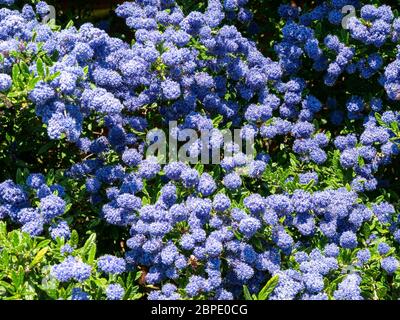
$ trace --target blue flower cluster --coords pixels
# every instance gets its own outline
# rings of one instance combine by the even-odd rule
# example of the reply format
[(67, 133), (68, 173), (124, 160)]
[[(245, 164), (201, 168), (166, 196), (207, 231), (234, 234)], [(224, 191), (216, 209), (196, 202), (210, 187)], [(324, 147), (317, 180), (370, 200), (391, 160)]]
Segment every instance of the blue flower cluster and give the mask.
[(61, 282), (66, 282), (72, 279), (79, 282), (83, 282), (89, 278), (92, 270), (90, 266), (78, 260), (72, 256), (67, 257), (62, 263), (53, 266), (51, 270), (51, 275)]
[[(51, 80), (38, 82), (28, 96), (36, 112), (46, 126), (49, 139), (65, 139), (78, 147), (84, 159), (67, 169), (66, 178), (84, 184), (90, 203), (100, 209), (99, 217), (107, 223), (129, 231), (123, 258), (105, 254), (97, 260), (97, 271), (114, 276), (140, 267), (145, 283), (157, 288), (147, 296), (152, 300), (189, 298), (236, 299), (242, 297), (244, 285), (256, 294), (273, 275), (280, 278), (270, 299), (362, 299), (360, 274), (371, 259), (370, 247), (360, 236), (366, 228), (378, 226), (392, 242), (400, 242), (400, 220), (395, 208), (385, 197), (370, 201), (367, 196), (381, 187), (385, 170), (398, 155), (400, 112), (390, 110), (400, 96), (400, 52), (394, 57), (380, 51), (386, 42), (399, 42), (400, 23), (389, 6), (360, 6), (358, 1), (326, 0), (306, 13), (292, 6), (281, 5), (278, 11), (284, 21), (281, 40), (274, 43), (272, 57), (267, 57), (235, 27), (235, 20), (248, 25), (253, 17), (243, 0), (209, 0), (204, 13), (193, 11), (186, 16), (174, 0), (138, 0), (117, 6), (116, 13), (134, 33), (135, 40), (131, 45), (89, 24), (57, 31), (36, 21), (49, 10), (41, 1), (34, 10), (28, 5), (21, 12), (4, 9), (0, 15), (0, 50), (44, 50), (48, 54), (59, 54), (49, 72), (58, 76)], [(47, 224), (52, 238), (70, 239), (68, 223), (60, 218), (67, 209), (63, 189), (58, 185), (48, 186), (42, 174), (28, 176), (25, 187), (8, 180), (0, 184), (0, 219), (10, 218), (33, 236), (40, 235)], [(186, 148), (191, 157), (197, 157), (204, 150), (224, 149), (220, 163), (211, 168), (175, 161), (162, 166), (157, 158), (144, 156), (148, 144), (144, 137), (156, 124), (167, 127), (171, 120), (179, 123), (172, 134), (179, 138), (185, 136), (185, 129), (210, 132), (210, 141), (198, 139)], [(53, 267), (52, 274), (61, 282), (83, 282), (90, 277), (93, 268), (71, 256), (73, 249), (65, 246), (66, 261)], [(297, 165), (298, 179), (285, 178), (296, 187), (290, 189), (269, 185), (267, 174), (281, 164), (275, 155), (283, 151)], [(325, 33), (315, 27), (326, 24), (337, 31), (344, 16), (340, 8), (350, 4), (361, 9), (361, 19), (350, 18), (348, 37)], [(256, 158), (248, 158), (238, 144), (223, 142), (223, 131), (227, 128), (239, 128), (242, 140), (254, 139)], [(390, 276), (400, 266), (389, 243), (378, 243), (379, 267)], [(6, 92), (13, 85), (9, 75), (14, 59), (9, 55), (0, 68), (0, 92)], [(327, 187), (318, 167), (338, 166), (340, 183)], [(345, 86), (353, 80), (363, 81), (376, 90), (372, 96)], [(109, 300), (122, 299), (126, 291), (116, 283), (105, 288)], [(347, 270), (342, 257), (353, 270), (331, 291), (325, 287)], [(89, 299), (81, 289), (75, 288), (71, 299)], [(95, 123), (96, 131), (83, 129)], [(16, 39), (28, 43), (24, 49)], [(150, 133), (153, 142), (158, 138)]]
[(12, 80), (10, 76), (7, 74), (0, 74), (0, 92), (2, 92), (6, 91), (10, 89), (12, 84)]
[(41, 235), (46, 225), (49, 226), (49, 230), (53, 239), (60, 238), (68, 239), (70, 234), (70, 230), (67, 223), (61, 219), (66, 210), (67, 206), (66, 202), (63, 198), (65, 194), (63, 187), (57, 184), (47, 186), (45, 178), (42, 174), (31, 174), (28, 177), (24, 186), (19, 185), (10, 180), (5, 181), (0, 184), (0, 219), (10, 218), (12, 221), (21, 225), (22, 230), (33, 236)]

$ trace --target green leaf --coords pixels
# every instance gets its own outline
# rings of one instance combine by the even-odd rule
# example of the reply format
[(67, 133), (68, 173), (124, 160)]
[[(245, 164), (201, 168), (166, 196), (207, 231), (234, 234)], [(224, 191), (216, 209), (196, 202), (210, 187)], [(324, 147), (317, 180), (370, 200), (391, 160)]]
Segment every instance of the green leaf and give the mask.
[(249, 291), (247, 286), (245, 285), (243, 285), (243, 291), (245, 299), (246, 300), (253, 300), (253, 299)]
[(261, 290), (258, 295), (258, 300), (267, 300), (269, 296), (273, 291), (277, 285), (279, 280), (279, 277), (280, 276), (276, 275), (272, 277)]
[(55, 73), (48, 76), (47, 79), (48, 81), (52, 81), (57, 78), (57, 77), (61, 75), (61, 73), (62, 72), (59, 71), (55, 72)]
[(0, 286), (0, 297), (5, 296), (7, 292), (5, 288)]
[(129, 298), (129, 300), (136, 300), (140, 299), (143, 295), (142, 293), (133, 293)]
[(20, 64), (20, 69), (24, 75), (25, 77), (26, 75), (26, 77), (30, 75), (30, 71), (28, 65), (23, 61), (21, 61)]
[(24, 172), (19, 168), (18, 167), (16, 174), (16, 182), (19, 184), (24, 184), (24, 183), (26, 179), (25, 175), (24, 177)]
[(37, 73), (41, 78), (45, 78), (45, 70), (43, 60), (40, 58), (38, 58), (36, 62), (36, 65)]
[[(15, 92), (11, 92), (7, 94), (7, 97), (10, 98), (16, 98), (21, 97), (21, 96), (23, 93), (19, 91), (13, 91)], [(13, 79), (13, 83), (16, 84), (20, 84), (19, 80), (15, 80), (15, 82)]]
[(10, 283), (0, 280), (0, 286), (6, 288), (8, 292), (12, 293), (11, 294), (15, 292), (14, 288)]
[(219, 124), (223, 121), (224, 117), (222, 115), (218, 115), (217, 117), (212, 120), (214, 127), (218, 127)]
[(309, 191), (311, 191), (313, 186), (314, 186), (315, 182), (314, 179), (311, 179), (308, 184), (304, 187), (304, 190)]
[(364, 167), (365, 162), (363, 158), (360, 156), (358, 158), (358, 164), (361, 168)]
[(291, 153), (289, 156), (290, 156), (290, 162), (291, 166), (297, 168), (299, 163), (296, 156), (295, 155)]
[(12, 270), (11, 275), (11, 279), (13, 284), (15, 288), (20, 288), (24, 281), (24, 270), (22, 266), (19, 266), (18, 271), (14, 270)]
[(82, 252), (84, 256), (87, 256), (93, 245), (94, 247), (96, 239), (96, 234), (94, 233), (89, 236), (89, 237), (82, 248)]
[(45, 247), (49, 245), (51, 241), (52, 240), (47, 239), (45, 240), (44, 240), (39, 243), (38, 244), (36, 247), (38, 249), (44, 248)]
[(397, 134), (399, 131), (399, 127), (398, 122), (395, 121), (391, 123), (391, 128), (393, 132)]
[(382, 125), (380, 126), (385, 126), (385, 124), (382, 120), (382, 116), (377, 112), (375, 113), (375, 117), (377, 120), (378, 124)]
[(92, 245), (90, 249), (88, 254), (88, 258), (87, 262), (91, 265), (93, 264), (95, 258), (97, 247), (95, 243), (94, 245)]
[(16, 231), (14, 231), (9, 234), (11, 242), (14, 248), (17, 248), (20, 244), (20, 234)]
[(150, 199), (147, 197), (142, 197), (142, 205), (144, 206), (150, 204), (151, 204), (151, 199)]
[(70, 245), (73, 247), (77, 246), (79, 242), (79, 236), (76, 230), (73, 230), (71, 233), (70, 241)]
[(4, 270), (7, 270), (10, 262), (10, 255), (8, 251), (7, 250), (3, 250), (0, 255), (0, 259), (2, 266), (0, 268)]
[(37, 83), (41, 80), (40, 77), (36, 77), (29, 80), (29, 81), (26, 88), (27, 88), (27, 91), (32, 91), (35, 87)]
[(44, 247), (46, 248), (43, 248), (37, 253), (35, 257), (30, 264), (30, 268), (34, 267), (36, 265), (41, 262), (49, 249), (49, 247)]
[(74, 21), (72, 20), (70, 20), (66, 26), (65, 29), (68, 29), (74, 26)]
[(13, 83), (18, 85), (19, 86), (20, 86), (20, 82), (19, 78), (20, 74), (20, 69), (18, 65), (16, 64), (14, 64), (12, 68), (12, 77)]
[(86, 65), (83, 69), (84, 74), (87, 75), (89, 71), (89, 67), (87, 66)]
[(5, 239), (7, 235), (7, 231), (6, 224), (4, 222), (0, 222), (0, 241)]

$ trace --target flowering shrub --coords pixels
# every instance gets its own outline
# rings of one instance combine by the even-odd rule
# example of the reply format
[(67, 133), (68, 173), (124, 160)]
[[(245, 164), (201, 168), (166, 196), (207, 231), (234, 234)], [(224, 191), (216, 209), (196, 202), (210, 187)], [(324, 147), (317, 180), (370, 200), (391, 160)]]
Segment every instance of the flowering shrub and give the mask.
[[(256, 11), (246, 0), (209, 0), (196, 11), (182, 7), (173, 0), (137, 0), (119, 5), (114, 12), (125, 22), (134, 38), (130, 43), (86, 22), (79, 27), (41, 23), (49, 9), (45, 2), (15, 10), (14, 1), (0, 1), (6, 7), (0, 10), (0, 89), (1, 149), (0, 220), (0, 293), (0, 297), (22, 299), (168, 299), (306, 299), (398, 299), (400, 295), (399, 247), (400, 239), (398, 161), (400, 137), (398, 104), (400, 99), (400, 16), (386, 4), (364, 5), (356, 0), (331, 0), (307, 9), (287, 4), (279, 5), (272, 17), (276, 35), (267, 46), (258, 34)], [(343, 7), (350, 4), (356, 12), (343, 30)], [(237, 130), (240, 138), (226, 142), (225, 132)], [(168, 131), (169, 141), (164, 143), (155, 129)], [(197, 135), (187, 141), (189, 132), (208, 133), (207, 140)], [(169, 151), (149, 154), (157, 143)], [(202, 160), (218, 151), (211, 164)], [(173, 157), (175, 140), (180, 157)], [(251, 141), (252, 149), (243, 148)]]

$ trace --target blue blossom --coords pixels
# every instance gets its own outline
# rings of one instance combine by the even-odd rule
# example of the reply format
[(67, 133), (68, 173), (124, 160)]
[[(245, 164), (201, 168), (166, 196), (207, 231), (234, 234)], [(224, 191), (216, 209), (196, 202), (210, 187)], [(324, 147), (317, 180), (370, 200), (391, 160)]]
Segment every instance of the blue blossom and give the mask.
[(0, 73), (0, 92), (4, 92), (9, 90), (11, 88), (12, 84), (12, 80), (10, 76), (9, 75)]
[(354, 113), (360, 112), (363, 110), (364, 106), (364, 102), (361, 97), (356, 96), (352, 96), (351, 99), (348, 100), (346, 104), (346, 107), (349, 112)]
[(222, 212), (226, 210), (231, 206), (231, 202), (228, 196), (227, 196), (223, 194), (219, 193), (220, 194), (216, 194), (213, 201), (213, 208), (217, 211)]
[(381, 223), (390, 223), (395, 212), (394, 206), (386, 202), (383, 202), (379, 204), (374, 204), (372, 208), (373, 212)]
[(272, 239), (280, 249), (281, 249), (285, 252), (289, 252), (291, 250), (294, 243), (294, 241), (292, 237), (284, 230), (280, 228), (277, 229), (273, 231)]
[(90, 300), (90, 298), (89, 294), (85, 292), (80, 288), (74, 288), (72, 289), (71, 300)]
[[(162, 289), (150, 292), (147, 298), (155, 300), (190, 298), (235, 299), (242, 296), (242, 285), (246, 285), (252, 293), (259, 291), (268, 279), (264, 272), (279, 275), (279, 282), (270, 299), (328, 299), (324, 289), (324, 278), (334, 276), (330, 271), (339, 270), (339, 248), (355, 249), (357, 270), (370, 259), (370, 250), (361, 248), (363, 224), (376, 216), (379, 231), (383, 225), (396, 241), (400, 241), (395, 207), (387, 202), (372, 204), (372, 211), (363, 203), (362, 193), (387, 187), (392, 180), (384, 175), (399, 153), (392, 131), (400, 117), (390, 104), (400, 98), (400, 56), (393, 46), (400, 38), (400, 22), (389, 6), (360, 5), (356, 1), (332, 0), (302, 12), (296, 7), (281, 5), (278, 13), (285, 20), (281, 39), (274, 46), (274, 60), (259, 51), (257, 43), (242, 35), (237, 26), (244, 24), (252, 29), (252, 12), (246, 8), (247, 0), (210, 1), (204, 11), (185, 14), (175, 1), (147, 1), (125, 2), (115, 11), (134, 32), (136, 42), (130, 44), (88, 24), (65, 30), (53, 30), (35, 20), (49, 12), (45, 2), (38, 3), (36, 13), (27, 5), (21, 12), (4, 10), (0, 13), (3, 61), (0, 76), (0, 91), (7, 91), (12, 87), (11, 70), (16, 61), (9, 51), (40, 53), (39, 46), (55, 61), (48, 72), (60, 74), (51, 81), (39, 81), (27, 94), (36, 114), (46, 127), (49, 139), (65, 139), (88, 159), (71, 166), (65, 176), (78, 188), (85, 183), (89, 205), (101, 209), (99, 219), (127, 230), (125, 259), (103, 254), (98, 260), (98, 270), (110, 273), (121, 273), (138, 265), (148, 270), (145, 281)], [(20, 225), (22, 230), (35, 237), (48, 228), (51, 237), (68, 239), (70, 231), (66, 222), (58, 219), (70, 208), (62, 198), (69, 192), (58, 185), (47, 186), (44, 176), (35, 174), (29, 176), (24, 186), (8, 180), (0, 184), (0, 217)], [(179, 136), (186, 128), (211, 131), (211, 138), (208, 144), (199, 139), (187, 150), (195, 156), (206, 146), (211, 151), (225, 147), (221, 162), (222, 175), (206, 166), (200, 171), (180, 162), (172, 162), (162, 167), (154, 157), (144, 158), (147, 146), (142, 134), (152, 129), (156, 113), (159, 125), (164, 126), (171, 120), (180, 124), (171, 132)], [(85, 281), (91, 275), (91, 267), (68, 255), (77, 253), (66, 245), (59, 251), (68, 258), (53, 267), (51, 273), (60, 281)], [(324, 38), (313, 28), (318, 20), (340, 26), (343, 16), (340, 9), (349, 4), (361, 9), (361, 19), (352, 17), (349, 24), (351, 47), (340, 41), (334, 30)], [(333, 293), (334, 299), (362, 299), (359, 275), (351, 274), (346, 276)], [(255, 159), (246, 158), (239, 143), (224, 143), (221, 129), (228, 125), (240, 129), (240, 139), (255, 139)], [(296, 173), (289, 177), (281, 174), (287, 151), (289, 146), (304, 169), (297, 172), (300, 184), (304, 186), (314, 180), (313, 191), (292, 188)], [(383, 94), (366, 101), (362, 92), (356, 92), (347, 85), (355, 78), (367, 83), (373, 97), (375, 85), (384, 89)], [(338, 159), (350, 181), (339, 178), (327, 185), (328, 173), (322, 166)], [(389, 273), (396, 272), (398, 261), (382, 257), (390, 253), (390, 247), (381, 242), (378, 246), (382, 268)], [(123, 287), (107, 287), (109, 299), (123, 298)], [(313, 247), (314, 239), (322, 234), (326, 239), (323, 252)], [(71, 299), (87, 299), (90, 295), (74, 287)], [(288, 269), (284, 262), (293, 258), (300, 271)], [(321, 84), (310, 82), (308, 77), (316, 72), (320, 74)], [(259, 237), (262, 231), (271, 232), (269, 244)], [(367, 46), (375, 49), (366, 56), (359, 56)], [(393, 48), (394, 54), (389, 62), (385, 49)], [(352, 188), (329, 189), (348, 182)], [(346, 88), (348, 96), (339, 98), (340, 88)], [(36, 66), (28, 61), (30, 72), (37, 74)], [(158, 138), (151, 131), (148, 136), (153, 143)], [(196, 273), (188, 279), (184, 276), (188, 270)], [(95, 120), (97, 129), (88, 129)], [(143, 192), (150, 195), (142, 202)]]
[(304, 213), (311, 209), (312, 208), (312, 204), (311, 200), (312, 200), (311, 196), (308, 192), (301, 190), (296, 190), (293, 195), (291, 200), (292, 202), (293, 208), (299, 213)]
[(121, 300), (123, 297), (125, 293), (125, 291), (120, 284), (111, 284), (107, 286), (106, 291), (106, 295), (108, 300)]
[(0, 200), (3, 202), (11, 204), (11, 205), (24, 203), (27, 199), (28, 197), (24, 190), (19, 186), (10, 180), (7, 180), (1, 183), (0, 184)]
[(288, 270), (282, 271), (275, 273), (279, 276), (278, 284), (274, 290), (271, 296), (271, 300), (294, 300), (297, 295), (300, 292), (305, 288), (301, 281), (299, 281), (297, 272), (291, 269)]
[(163, 202), (169, 207), (171, 207), (176, 202), (177, 198), (177, 191), (175, 185), (171, 183), (164, 185), (163, 188), (161, 190), (161, 195), (160, 197)]
[(21, 231), (27, 233), (33, 237), (35, 236), (39, 236), (43, 231), (44, 224), (41, 218), (37, 220), (33, 220), (26, 223), (21, 227)]
[(95, 194), (99, 191), (101, 187), (101, 183), (98, 179), (94, 178), (88, 178), (85, 183), (86, 189), (89, 193)]
[(399, 263), (397, 259), (393, 257), (390, 256), (382, 259), (381, 264), (382, 269), (383, 269), (389, 274), (393, 274), (398, 269), (399, 265)]
[(357, 252), (357, 258), (358, 262), (361, 266), (368, 262), (370, 259), (371, 255), (369, 250), (368, 249), (364, 249)]
[(187, 168), (181, 172), (181, 177), (183, 185), (187, 188), (193, 187), (198, 184), (199, 178), (199, 174), (197, 171), (197, 170), (191, 168)]
[(154, 157), (150, 157), (140, 162), (138, 172), (140, 176), (146, 179), (151, 179), (155, 177), (159, 172), (161, 169), (161, 167), (157, 160), (158, 159)]
[(169, 100), (173, 100), (179, 98), (181, 94), (181, 91), (179, 83), (176, 82), (171, 80), (167, 80), (162, 83), (162, 88), (164, 96)]
[(359, 151), (355, 148), (350, 148), (352, 149), (347, 149), (343, 151), (340, 157), (340, 161), (341, 165), (345, 168), (349, 168), (354, 167), (358, 162)]
[(252, 178), (260, 178), (264, 172), (266, 168), (266, 162), (261, 160), (254, 160), (256, 161), (251, 161), (248, 167), (248, 175)]
[(193, 249), (195, 245), (195, 241), (196, 241), (193, 236), (189, 235), (190, 234), (186, 234), (181, 237), (180, 243), (183, 249), (188, 250), (189, 250)]
[(55, 92), (53, 88), (52, 88), (48, 85), (42, 82), (39, 82), (36, 86), (29, 94), (29, 99), (33, 102), (38, 105), (44, 105), (48, 102), (53, 98), (55, 97)]
[(73, 279), (79, 282), (83, 282), (89, 278), (91, 274), (91, 267), (83, 262), (78, 261), (75, 257), (69, 256), (62, 263), (53, 266), (51, 270), (51, 274), (61, 282), (67, 282)]
[(397, 243), (400, 243), (400, 229), (397, 229), (393, 234), (394, 238)]
[(240, 232), (242, 232), (245, 236), (250, 238), (251, 237), (260, 229), (261, 225), (260, 221), (259, 220), (255, 218), (249, 217), (250, 218), (245, 218), (240, 221), (239, 228)]
[(135, 149), (128, 149), (123, 152), (122, 157), (123, 162), (132, 167), (136, 166), (140, 163), (142, 159), (142, 155)]
[(356, 274), (349, 274), (340, 284), (339, 282), (338, 288), (334, 293), (334, 298), (337, 300), (363, 300), (363, 297), (361, 295), (361, 290), (359, 286), (361, 282), (361, 278)]
[(37, 3), (36, 7), (36, 11), (40, 16), (44, 16), (48, 14), (50, 10), (48, 4), (43, 1), (41, 1)]
[(242, 181), (240, 177), (237, 173), (228, 173), (223, 179), (223, 184), (230, 190), (235, 190), (239, 189), (242, 184)]
[(40, 209), (45, 221), (49, 221), (56, 217), (57, 217), (63, 214), (65, 210), (66, 206), (66, 204), (64, 200), (57, 196), (53, 195), (49, 195), (41, 199), (40, 204)]
[(245, 206), (252, 214), (256, 214), (260, 213), (264, 210), (265, 206), (265, 200), (258, 194), (251, 194), (251, 195), (245, 198), (243, 202)]
[(244, 281), (251, 279), (254, 275), (254, 270), (252, 267), (245, 263), (241, 262), (235, 262), (237, 261), (233, 262), (233, 270), (238, 280), (243, 282)]
[(126, 264), (124, 259), (120, 258), (110, 255), (104, 255), (100, 257), (99, 258), (97, 262), (98, 267), (101, 271), (112, 274), (119, 274), (123, 273), (126, 269)]
[(7, 6), (10, 6), (14, 4), (15, 0), (1, 0), (0, 4), (3, 4)]
[(177, 287), (175, 285), (171, 284), (166, 284), (162, 287), (161, 292), (167, 297), (172, 297), (175, 293), (177, 291)]
[(189, 297), (193, 297), (197, 295), (205, 289), (206, 289), (206, 280), (199, 276), (193, 275), (189, 277), (189, 281), (185, 288), (186, 293)]
[(179, 162), (172, 162), (168, 164), (163, 168), (163, 169), (167, 177), (172, 180), (179, 180), (181, 176), (181, 174), (184, 168), (185, 167), (183, 163)]
[(353, 248), (357, 247), (358, 242), (357, 241), (357, 237), (354, 233), (350, 231), (345, 231), (340, 237), (340, 245), (344, 248), (355, 249)]
[(74, 249), (68, 244), (65, 244), (65, 245), (61, 247), (60, 252), (60, 253), (64, 255), (67, 254), (68, 254), (68, 255), (72, 253)]
[(32, 188), (37, 189), (42, 185), (45, 183), (45, 177), (41, 174), (30, 174), (27, 179), (26, 182), (27, 186), (31, 187)]
[(324, 288), (324, 283), (323, 278), (321, 275), (313, 273), (307, 273), (303, 275), (303, 277), (304, 281), (306, 290), (310, 293), (315, 294), (321, 292)]
[(315, 182), (312, 184), (314, 185), (318, 183), (318, 174), (315, 172), (306, 172), (308, 173), (300, 174), (299, 177), (299, 181), (301, 184), (305, 184), (305, 185), (311, 182), (311, 181)]
[(200, 178), (197, 187), (198, 192), (199, 192), (204, 196), (209, 196), (213, 194), (216, 191), (217, 187), (215, 182), (211, 175), (207, 173), (203, 173)]
[(209, 237), (206, 242), (205, 249), (208, 255), (212, 257), (214, 257), (218, 256), (222, 253), (223, 249), (223, 247), (222, 243), (217, 240), (210, 237)]
[(54, 225), (52, 225), (49, 229), (51, 236), (53, 239), (62, 238), (66, 240), (68, 240), (71, 232), (67, 222), (63, 220)]
[(383, 242), (382, 242), (378, 244), (378, 253), (381, 255), (386, 255), (391, 249), (391, 247), (387, 244)]

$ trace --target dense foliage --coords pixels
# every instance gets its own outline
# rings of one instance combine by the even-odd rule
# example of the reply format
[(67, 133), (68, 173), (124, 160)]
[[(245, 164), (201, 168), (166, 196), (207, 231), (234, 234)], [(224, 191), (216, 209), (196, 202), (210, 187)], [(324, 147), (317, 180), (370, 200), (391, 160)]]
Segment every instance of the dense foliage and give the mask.
[[(280, 4), (276, 1), (218, 0), (201, 1), (139, 0), (118, 5), (113, 20), (125, 22), (126, 28), (96, 27), (87, 21), (57, 25), (54, 20), (42, 23), (50, 9), (46, 3), (23, 4), (9, 0), (0, 0), (0, 69), (0, 185), (0, 298), (5, 299), (253, 299), (257, 300), (274, 299), (400, 299), (400, 201), (399, 197), (400, 87), (400, 18), (397, 11), (378, 1), (366, 5), (357, 0), (336, 0)], [(168, 134), (184, 143), (187, 129), (209, 133), (209, 140), (197, 139), (182, 146), (190, 159), (222, 149), (218, 165), (145, 156), (148, 149), (157, 139), (154, 129), (168, 130), (172, 121), (178, 125)], [(246, 153), (243, 145), (224, 142), (223, 131), (239, 129), (242, 141), (254, 140), (253, 156)], [(356, 12), (344, 29), (342, 22), (350, 16), (341, 9), (350, 4)]]

